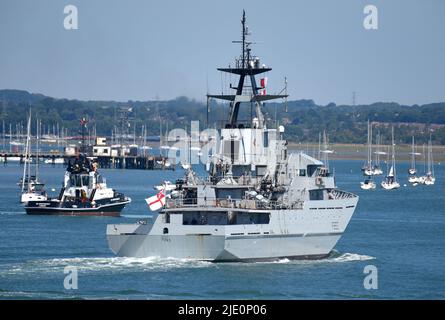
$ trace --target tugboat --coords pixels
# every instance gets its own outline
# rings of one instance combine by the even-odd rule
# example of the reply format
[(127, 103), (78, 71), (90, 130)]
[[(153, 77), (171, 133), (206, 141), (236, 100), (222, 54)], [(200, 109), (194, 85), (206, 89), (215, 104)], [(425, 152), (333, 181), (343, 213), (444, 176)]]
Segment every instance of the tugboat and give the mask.
[[(230, 100), (230, 115), (218, 131), (216, 152), (206, 165), (208, 176), (200, 177), (189, 167), (183, 179), (177, 180), (172, 191), (164, 189), (146, 200), (152, 211), (160, 209), (153, 222), (145, 219), (133, 224), (109, 224), (106, 231), (109, 247), (117, 256), (142, 257), (155, 256), (163, 258), (171, 257), (220, 262), (227, 261), (251, 261), (274, 260), (283, 258), (296, 259), (317, 259), (327, 257), (343, 234), (355, 210), (358, 200), (357, 195), (338, 189), (333, 175), (326, 164), (302, 152), (289, 154), (284, 136), (285, 127), (268, 128), (262, 111), (263, 101), (287, 98), (287, 94), (266, 95), (264, 81), (257, 84), (255, 76), (272, 70), (259, 63), (259, 58), (252, 56), (246, 23), (245, 12), (242, 21), (242, 40), (236, 42), (242, 44), (242, 53), (235, 66), (218, 69), (239, 76), (235, 94), (223, 95), (208, 95), (207, 98)], [(253, 111), (250, 121), (237, 120), (242, 103)]]
[(59, 215), (82, 216), (119, 216), (125, 205), (131, 202), (131, 199), (107, 186), (105, 178), (100, 175), (97, 169), (97, 164), (90, 161), (85, 155), (81, 154), (75, 160), (73, 164), (69, 163), (68, 167), (65, 173), (63, 186), (59, 194), (58, 198), (49, 198), (43, 201), (28, 201), (25, 207), (26, 213), (32, 215)]

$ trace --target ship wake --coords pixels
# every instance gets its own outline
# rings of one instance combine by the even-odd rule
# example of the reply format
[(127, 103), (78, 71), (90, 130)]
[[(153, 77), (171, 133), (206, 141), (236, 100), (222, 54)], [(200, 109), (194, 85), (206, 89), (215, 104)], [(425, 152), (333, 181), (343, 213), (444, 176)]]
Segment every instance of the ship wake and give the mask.
[[(156, 257), (136, 258), (130, 257), (76, 257), (72, 258), (61, 258), (38, 260), (33, 260), (13, 265), (9, 265), (9, 268), (0, 268), (0, 274), (4, 276), (20, 273), (22, 274), (38, 272), (45, 273), (62, 273), (66, 267), (76, 268), (80, 272), (123, 272), (156, 271), (167, 271), (179, 268), (205, 268), (220, 265), (211, 262), (191, 259), (164, 258)], [(266, 262), (252, 262), (242, 263), (232, 262), (223, 264), (233, 266), (249, 264), (303, 264), (336, 263), (343, 263), (372, 260), (376, 257), (355, 253), (341, 253), (334, 250), (327, 258), (318, 260), (295, 260), (284, 258)]]
[(11, 266), (6, 270), (0, 270), (0, 274), (11, 274), (31, 272), (40, 272), (47, 273), (62, 272), (67, 267), (76, 268), (80, 274), (82, 272), (123, 271), (144, 271), (155, 270), (160, 271), (178, 268), (195, 268), (204, 267), (212, 263), (209, 262), (187, 259), (166, 258), (152, 257), (141, 258), (119, 257), (75, 257), (73, 258), (61, 258), (38, 260), (33, 260)]
[(372, 260), (376, 258), (368, 255), (359, 254), (355, 253), (341, 253), (335, 250), (334, 249), (326, 260), (325, 258), (326, 261), (333, 262), (346, 262), (361, 261)]

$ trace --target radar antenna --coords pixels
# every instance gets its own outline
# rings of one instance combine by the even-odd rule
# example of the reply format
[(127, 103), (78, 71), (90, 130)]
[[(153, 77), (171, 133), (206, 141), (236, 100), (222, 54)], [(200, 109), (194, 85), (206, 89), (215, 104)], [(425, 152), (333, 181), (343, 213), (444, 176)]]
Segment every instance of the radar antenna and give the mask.
[[(264, 65), (260, 66), (260, 62), (258, 57), (252, 56), (250, 46), (253, 42), (247, 41), (247, 36), (250, 35), (246, 22), (246, 15), (244, 9), (241, 21), (242, 27), (242, 36), (241, 41), (231, 41), (234, 43), (242, 43), (241, 58), (236, 60), (235, 67), (222, 68), (218, 68), (218, 71), (239, 75), (238, 85), (236, 87), (230, 86), (230, 88), (236, 90), (236, 94), (229, 94), (213, 95), (207, 94), (207, 99), (212, 98), (230, 101), (230, 110), (228, 122), (225, 127), (231, 127), (233, 128), (238, 126), (238, 116), (241, 103), (247, 103), (251, 102), (256, 104), (257, 116), (259, 120), (259, 128), (263, 127), (262, 115), (260, 106), (264, 101), (287, 97), (287, 93), (284, 95), (273, 95), (265, 94), (264, 90), (259, 91), (264, 88), (262, 86), (258, 86), (255, 79), (255, 75), (261, 74), (273, 70)], [(246, 87), (245, 82), (246, 77), (249, 78), (251, 85), (251, 92), (247, 93), (243, 89)]]

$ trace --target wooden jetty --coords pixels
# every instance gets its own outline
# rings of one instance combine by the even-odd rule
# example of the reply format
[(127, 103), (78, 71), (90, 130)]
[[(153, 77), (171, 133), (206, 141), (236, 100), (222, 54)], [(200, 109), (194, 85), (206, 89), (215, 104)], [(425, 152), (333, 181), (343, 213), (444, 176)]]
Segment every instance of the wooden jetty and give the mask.
[[(153, 170), (176, 170), (176, 164), (171, 160), (165, 157), (149, 155), (145, 156), (139, 155), (133, 156), (127, 155), (125, 156), (87, 156), (90, 158), (95, 160), (98, 164), (98, 168), (128, 169)], [(73, 162), (76, 156), (72, 155), (56, 154), (49, 153), (45, 154), (40, 154), (39, 159), (48, 159), (52, 160), (52, 165), (56, 164), (55, 159), (64, 159), (64, 164), (67, 165), (70, 161)], [(0, 154), (0, 160), (6, 164), (8, 163), (8, 159), (15, 158), (15, 159), (19, 158), (19, 163), (23, 164), (25, 160), (25, 155), (21, 153), (10, 153), (4, 152)], [(36, 158), (36, 155), (31, 155), (31, 158)]]

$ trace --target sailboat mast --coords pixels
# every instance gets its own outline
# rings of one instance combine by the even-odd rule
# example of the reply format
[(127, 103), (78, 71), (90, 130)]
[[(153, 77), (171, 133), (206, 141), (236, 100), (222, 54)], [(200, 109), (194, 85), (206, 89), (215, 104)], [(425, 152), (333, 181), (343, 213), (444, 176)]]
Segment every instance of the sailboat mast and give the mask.
[(2, 122), (2, 143), (3, 141), (2, 151), (5, 152), (5, 123), (3, 119)]
[(376, 141), (376, 164), (374, 164), (378, 167), (379, 167), (380, 161), (380, 131), (377, 132)]
[(368, 122), (368, 166), (369, 170), (372, 170), (372, 123), (369, 122), (369, 119)]
[(26, 160), (25, 163), (27, 163), (28, 179), (28, 185), (27, 183), (28, 188), (28, 192), (30, 192), (30, 188), (31, 184), (29, 183), (31, 179), (31, 112), (28, 126), (27, 143), (28, 143)]
[(434, 177), (434, 167), (433, 152), (433, 142), (431, 140), (431, 136), (430, 134), (430, 138), (431, 152), (431, 173)]
[(431, 175), (432, 173), (432, 148), (431, 139), (431, 135), (430, 133), (430, 138), (428, 144), (428, 160), (427, 158), (428, 164), (428, 170), (427, 174)]
[[(29, 169), (28, 161), (29, 155), (30, 137), (30, 133), (31, 115), (31, 110), (30, 112), (27, 125), (27, 137), (25, 149), (25, 157), (23, 174), (22, 181), (22, 193), (24, 192), (26, 175), (27, 173), (27, 169)], [(28, 181), (28, 190), (29, 188), (29, 182), (31, 181)], [(29, 178), (29, 171), (28, 173), (28, 180)]]
[(9, 123), (9, 151), (11, 154), (12, 150), (12, 125), (13, 124)]
[(430, 143), (428, 140), (427, 155), (427, 174), (430, 174)]
[(394, 180), (396, 180), (396, 174), (395, 157), (395, 150), (394, 133), (394, 127), (392, 127), (392, 163), (394, 176)]
[(38, 180), (39, 172), (39, 142), (40, 134), (39, 130), (40, 124), (40, 119), (35, 119), (37, 120), (36, 137), (36, 165), (35, 169), (36, 173), (36, 180)]

